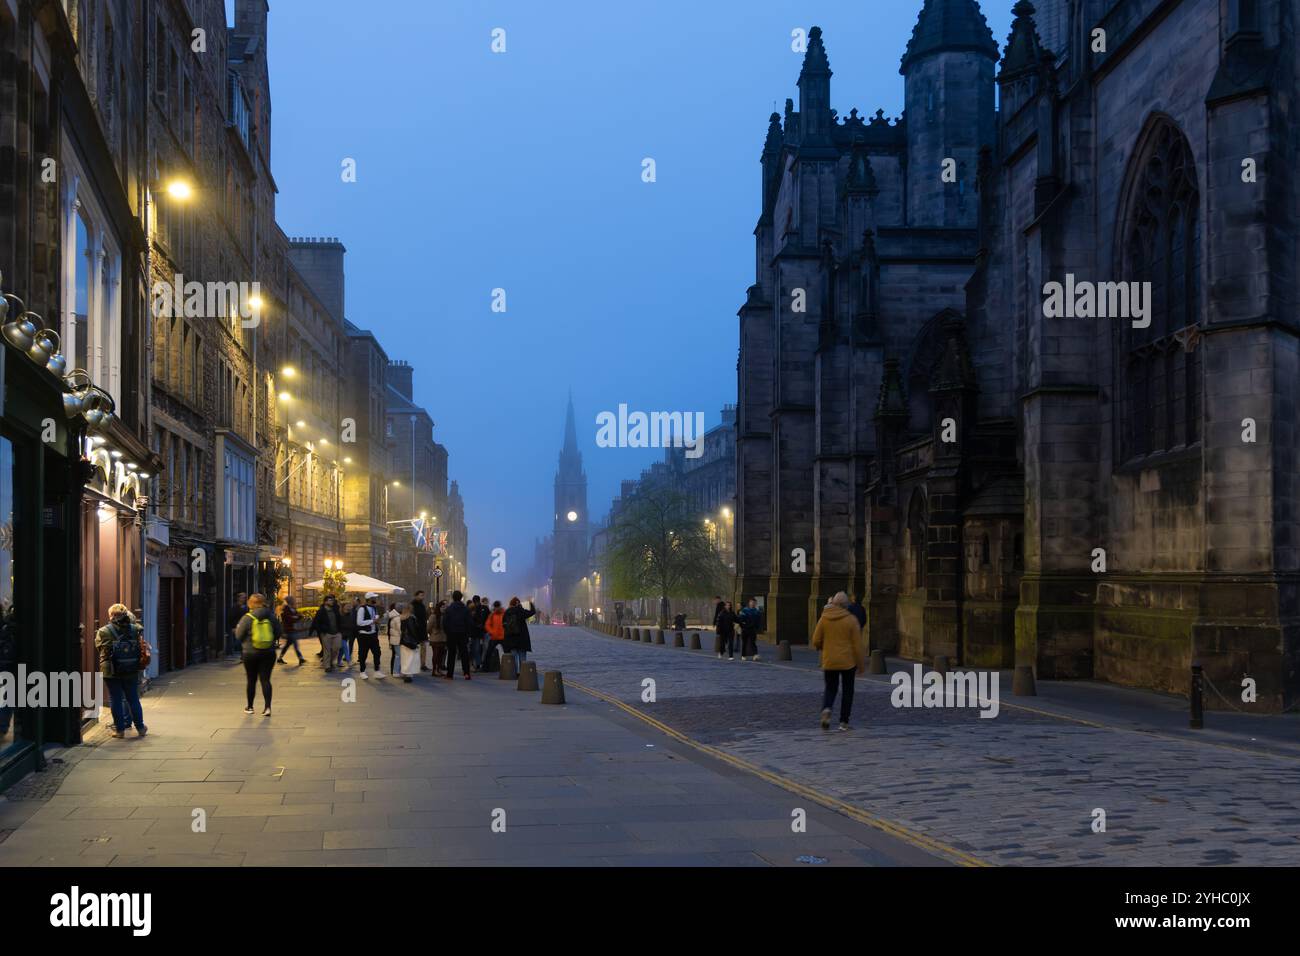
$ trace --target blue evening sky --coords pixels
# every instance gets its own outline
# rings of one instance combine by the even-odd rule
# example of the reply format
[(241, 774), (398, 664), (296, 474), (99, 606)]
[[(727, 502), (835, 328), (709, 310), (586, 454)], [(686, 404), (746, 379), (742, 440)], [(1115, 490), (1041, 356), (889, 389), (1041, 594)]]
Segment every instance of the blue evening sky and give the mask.
[[(416, 365), (415, 399), (429, 410), (467, 504), (473, 586), (495, 596), (525, 590), (534, 541), (552, 526), (552, 488), (567, 392), (572, 387), (593, 516), (603, 517), (620, 483), (662, 456), (658, 450), (596, 448), (595, 416), (602, 410), (703, 411), (709, 428), (736, 395), (737, 311), (754, 276), (753, 228), (759, 211), (759, 157), (770, 113), (794, 96), (802, 56), (791, 51), (791, 30), (821, 25), (832, 69), (832, 105), (840, 112), (901, 114), (904, 86), (897, 68), (922, 0), (564, 2), (457, 0), (404, 0), (373, 6), (349, 0), (272, 0), (270, 16), (273, 170), (278, 185), (277, 218), (288, 235), (338, 236), (347, 248), (347, 317), (377, 334), (390, 356)], [(997, 42), (1005, 43), (1013, 0), (983, 4)], [(489, 575), (489, 552), (507, 548), (508, 574)], [(357, 183), (341, 182), (341, 162), (349, 156), (357, 161)], [(491, 312), (491, 291), (505, 288), (508, 312)], [(507, 53), (491, 53), (491, 31), (505, 29)], [(641, 182), (642, 159), (656, 160), (657, 183)]]

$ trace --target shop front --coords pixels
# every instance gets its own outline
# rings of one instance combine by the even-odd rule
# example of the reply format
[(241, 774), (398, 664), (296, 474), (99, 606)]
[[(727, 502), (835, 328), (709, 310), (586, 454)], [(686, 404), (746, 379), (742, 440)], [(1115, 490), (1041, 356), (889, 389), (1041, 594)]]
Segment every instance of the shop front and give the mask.
[(75, 425), (64, 412), (62, 379), (34, 361), (6, 335), (0, 342), (3, 353), (0, 363), (0, 789), (32, 770), (43, 768), (43, 747), (52, 743), (71, 744), (80, 740), (81, 707), (22, 706), (18, 675), (80, 671), (77, 581), (80, 497), (78, 438)]

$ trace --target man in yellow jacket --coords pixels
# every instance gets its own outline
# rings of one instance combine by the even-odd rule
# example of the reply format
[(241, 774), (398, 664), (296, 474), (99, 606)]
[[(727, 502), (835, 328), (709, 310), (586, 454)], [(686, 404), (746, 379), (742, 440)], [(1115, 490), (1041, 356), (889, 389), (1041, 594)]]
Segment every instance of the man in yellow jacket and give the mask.
[(855, 616), (848, 610), (850, 602), (845, 592), (838, 592), (823, 609), (812, 638), (812, 646), (820, 651), (820, 665), (824, 673), (825, 689), (820, 723), (824, 730), (829, 728), (832, 711), (838, 689), (842, 688), (839, 731), (848, 731), (853, 696), (855, 676), (865, 670), (866, 651), (862, 628)]

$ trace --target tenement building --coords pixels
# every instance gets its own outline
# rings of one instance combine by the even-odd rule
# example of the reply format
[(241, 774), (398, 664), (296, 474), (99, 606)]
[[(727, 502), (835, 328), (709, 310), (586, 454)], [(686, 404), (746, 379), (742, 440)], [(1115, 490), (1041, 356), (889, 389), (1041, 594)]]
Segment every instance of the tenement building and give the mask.
[(798, 83), (800, 106), (772, 116), (761, 157), (762, 210), (756, 231), (758, 274), (740, 314), (737, 537), (739, 597), (766, 597), (769, 635), (805, 641), (824, 601), (840, 588), (864, 596), (871, 647), (927, 662), (938, 655), (973, 666), (1031, 665), (1040, 678), (1082, 677), (1184, 693), (1193, 661), (1232, 699), (1253, 685), (1259, 709), (1290, 707), (1300, 692), (1299, 440), (1290, 388), (1300, 368), (1295, 301), (1297, 129), (1288, 114), (1299, 93), (1293, 4), (1270, 0), (1021, 0), (1001, 56), (975, 0), (926, 0), (902, 60), (905, 112), (897, 121), (832, 110), (830, 63), (823, 36), (813, 28)]

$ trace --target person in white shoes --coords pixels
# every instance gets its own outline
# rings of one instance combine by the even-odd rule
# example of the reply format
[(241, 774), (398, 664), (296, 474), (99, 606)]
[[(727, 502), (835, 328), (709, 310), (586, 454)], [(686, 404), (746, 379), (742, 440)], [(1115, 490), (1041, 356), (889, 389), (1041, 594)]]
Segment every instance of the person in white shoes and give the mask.
[(746, 606), (739, 612), (738, 621), (741, 634), (741, 660), (758, 661), (757, 636), (761, 621), (762, 613), (758, 610), (756, 598), (751, 597)]
[(355, 614), (357, 633), (358, 654), (361, 679), (368, 679), (366, 664), (368, 655), (373, 656), (374, 673), (376, 677), (381, 679), (385, 676), (382, 670), (379, 641), (379, 630), (380, 610), (377, 604), (378, 595), (374, 592), (365, 594), (365, 603), (358, 605)]

